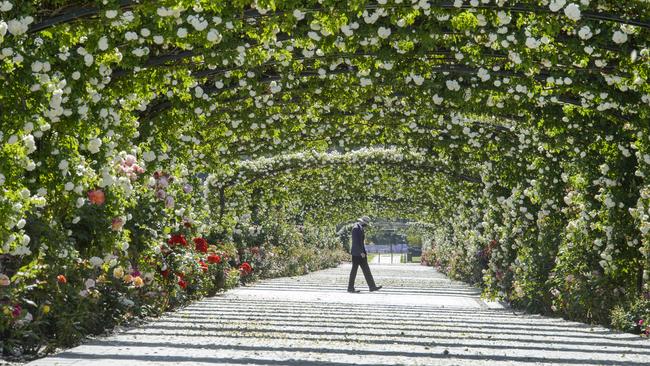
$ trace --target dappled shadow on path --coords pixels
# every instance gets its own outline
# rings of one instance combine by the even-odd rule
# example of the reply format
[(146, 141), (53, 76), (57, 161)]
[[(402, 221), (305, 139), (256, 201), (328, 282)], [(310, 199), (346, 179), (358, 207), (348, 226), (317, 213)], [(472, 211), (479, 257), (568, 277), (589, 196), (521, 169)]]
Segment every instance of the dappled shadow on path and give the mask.
[[(464, 292), (468, 297), (473, 289), (441, 280), (418, 286), (421, 269), (416, 273), (407, 273), (402, 287), (387, 291), (381, 296), (392, 300), (391, 292), (420, 298), (419, 305), (378, 303), (376, 294), (349, 294), (335, 289), (345, 282), (346, 269), (324, 271), (320, 278), (329, 283), (319, 293), (325, 299), (304, 301), (295, 299), (293, 293), (300, 291), (301, 281), (295, 278), (269, 281), (259, 285), (205, 300), (146, 324), (105, 339), (97, 340), (47, 359), (37, 361), (34, 365), (102, 364), (107, 365), (171, 364), (268, 365), (301, 365), (312, 366), (361, 364), (384, 365), (495, 365), (499, 364), (518, 365), (560, 364), (565, 365), (647, 365), (650, 354), (649, 343), (641, 338), (559, 319), (528, 315), (517, 315), (506, 309), (489, 309), (485, 306), (437, 306), (435, 300), (428, 306), (422, 301), (437, 296), (456, 296)], [(305, 291), (318, 291), (319, 273), (309, 275)], [(381, 279), (381, 268), (375, 269)]]

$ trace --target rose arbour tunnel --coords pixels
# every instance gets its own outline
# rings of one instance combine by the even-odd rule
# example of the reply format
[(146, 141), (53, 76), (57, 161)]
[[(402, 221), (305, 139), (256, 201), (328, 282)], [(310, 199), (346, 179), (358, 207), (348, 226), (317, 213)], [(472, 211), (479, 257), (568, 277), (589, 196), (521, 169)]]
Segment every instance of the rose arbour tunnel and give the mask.
[[(227, 239), (244, 216), (264, 220), (279, 217), (290, 223), (329, 229), (365, 214), (380, 218), (410, 220), (432, 246), (434, 255), (451, 276), (480, 284), (485, 292), (532, 311), (641, 331), (650, 277), (650, 195), (646, 178), (650, 171), (649, 3), (645, 1), (585, 0), (479, 0), (147, 1), (0, 1), (0, 211), (2, 252), (7, 263), (8, 299), (28, 298), (29, 287), (12, 286), (36, 280), (13, 280), (19, 268), (38, 268), (36, 279), (59, 289), (58, 275), (79, 263), (119, 264), (135, 273), (158, 258), (170, 235), (184, 231)], [(181, 293), (182, 270), (166, 293)], [(7, 312), (17, 312), (16, 322), (27, 316), (15, 303)]]

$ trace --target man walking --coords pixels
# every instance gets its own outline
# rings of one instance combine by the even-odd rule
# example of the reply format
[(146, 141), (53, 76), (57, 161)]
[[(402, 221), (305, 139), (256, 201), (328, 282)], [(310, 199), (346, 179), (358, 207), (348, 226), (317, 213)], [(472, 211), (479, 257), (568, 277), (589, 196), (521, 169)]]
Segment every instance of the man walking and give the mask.
[(361, 292), (359, 290), (355, 290), (355, 283), (358, 267), (361, 266), (365, 279), (371, 292), (376, 291), (382, 288), (382, 286), (376, 286), (368, 264), (367, 255), (364, 243), (365, 239), (365, 235), (364, 228), (370, 224), (370, 218), (367, 216), (363, 216), (357, 220), (352, 230), (352, 244), (351, 248), (352, 262), (352, 267), (349, 280), (348, 288), (348, 292), (355, 293)]

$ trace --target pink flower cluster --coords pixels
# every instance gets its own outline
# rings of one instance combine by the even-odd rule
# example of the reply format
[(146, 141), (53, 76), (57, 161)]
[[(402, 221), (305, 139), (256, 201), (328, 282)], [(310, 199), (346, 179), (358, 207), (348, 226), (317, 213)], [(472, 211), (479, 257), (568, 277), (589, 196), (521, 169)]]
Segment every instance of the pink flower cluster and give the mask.
[(137, 164), (137, 160), (135, 156), (128, 154), (125, 158), (121, 159), (119, 167), (119, 171), (126, 176), (131, 180), (137, 179), (138, 175), (144, 173), (144, 169)]
[(158, 199), (164, 200), (166, 207), (170, 208), (174, 206), (174, 199), (171, 195), (167, 195), (166, 188), (172, 183), (174, 178), (169, 175), (168, 173), (156, 171), (154, 174), (155, 184), (151, 188), (155, 189), (155, 194)]

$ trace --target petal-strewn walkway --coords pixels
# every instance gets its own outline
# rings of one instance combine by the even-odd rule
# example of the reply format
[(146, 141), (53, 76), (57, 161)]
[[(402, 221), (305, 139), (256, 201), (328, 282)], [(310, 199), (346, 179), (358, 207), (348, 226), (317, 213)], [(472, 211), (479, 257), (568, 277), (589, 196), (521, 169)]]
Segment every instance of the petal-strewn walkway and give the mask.
[(527, 315), (515, 315), (512, 311), (480, 301), (477, 290), (457, 282), (450, 281), (430, 268), (413, 265), (372, 265), (377, 282), (386, 288), (378, 293), (368, 293), (360, 272), (356, 288), (364, 290), (360, 295), (345, 292), (349, 265), (318, 272), (303, 277), (268, 280), (251, 287), (240, 288), (217, 297), (207, 299), (142, 326), (110, 337), (94, 341), (51, 357), (39, 360), (29, 365), (209, 365), (342, 365), (355, 364), (378, 365), (529, 365), (559, 364), (564, 365), (648, 365), (650, 361), (650, 342), (633, 335), (611, 332), (605, 329), (551, 318)]

